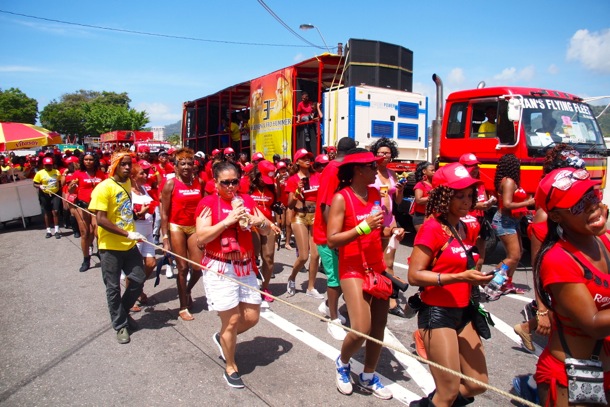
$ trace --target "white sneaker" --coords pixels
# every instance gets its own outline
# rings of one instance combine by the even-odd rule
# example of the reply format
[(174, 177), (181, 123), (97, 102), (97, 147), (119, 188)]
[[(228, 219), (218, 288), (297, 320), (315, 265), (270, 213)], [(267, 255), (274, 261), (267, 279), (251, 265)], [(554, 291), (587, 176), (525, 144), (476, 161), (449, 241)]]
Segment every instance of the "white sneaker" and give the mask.
[(349, 363), (347, 367), (339, 367), (339, 356), (335, 362), (336, 374), (336, 385), (339, 392), (345, 395), (349, 395), (353, 393), (353, 388), (350, 376), (351, 366)]
[(166, 278), (171, 279), (175, 277), (171, 264), (167, 264), (169, 265), (166, 265), (166, 270), (165, 272)]
[(268, 302), (263, 300), (261, 303), (261, 310), (266, 310), (270, 308), (270, 306)]
[[(325, 316), (330, 316), (330, 312), (328, 306), (327, 306), (325, 301), (324, 301), (319, 305), (318, 309), (319, 313)], [(338, 317), (338, 318), (341, 322), (342, 325), (345, 325), (347, 321), (346, 322), (346, 318), (339, 313), (337, 313)]]
[(122, 280), (125, 280), (126, 276), (122, 270), (121, 273), (120, 279)]
[(294, 296), (296, 293), (296, 285), (295, 281), (292, 280), (288, 280), (287, 285), (287, 291), (286, 293), (288, 297)]
[(314, 288), (315, 289), (308, 290), (306, 291), (306, 295), (312, 297), (316, 299), (324, 299), (325, 297)]
[(334, 324), (332, 323), (340, 324), (341, 323), (340, 319), (336, 319), (331, 321), (334, 323), (328, 322), (327, 325), (327, 332), (335, 339), (340, 341), (344, 340), (347, 334), (347, 332)]
[(358, 385), (361, 389), (367, 392), (371, 393), (376, 397), (385, 400), (391, 399), (393, 396), (392, 392), (381, 383), (378, 376), (375, 374), (372, 379), (366, 381), (362, 379), (362, 374), (359, 375)]

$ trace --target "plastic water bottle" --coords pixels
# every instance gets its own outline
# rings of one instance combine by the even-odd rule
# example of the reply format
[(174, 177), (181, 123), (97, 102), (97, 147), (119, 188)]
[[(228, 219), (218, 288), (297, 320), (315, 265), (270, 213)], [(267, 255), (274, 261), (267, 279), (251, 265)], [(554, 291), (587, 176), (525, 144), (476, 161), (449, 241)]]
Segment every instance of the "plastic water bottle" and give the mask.
[(375, 215), (379, 213), (382, 213), (382, 209), (379, 201), (375, 201), (370, 213), (371, 215)]
[(506, 264), (502, 263), (501, 267), (493, 270), (494, 277), (487, 285), (484, 290), (489, 300), (493, 301), (498, 299), (501, 295), (501, 288), (507, 278), (507, 273), (509, 268)]

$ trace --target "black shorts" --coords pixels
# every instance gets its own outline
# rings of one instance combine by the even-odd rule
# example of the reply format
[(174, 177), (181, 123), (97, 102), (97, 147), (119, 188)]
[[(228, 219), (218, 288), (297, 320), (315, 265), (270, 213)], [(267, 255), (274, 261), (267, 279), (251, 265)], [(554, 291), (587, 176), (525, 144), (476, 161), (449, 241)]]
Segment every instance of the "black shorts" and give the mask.
[(51, 195), (43, 193), (39, 193), (39, 201), (42, 212), (59, 211), (61, 204), (61, 199), (55, 195)]
[(418, 328), (421, 329), (426, 330), (438, 328), (450, 328), (459, 332), (472, 321), (471, 315), (472, 315), (470, 306), (462, 308), (443, 307), (431, 306), (423, 303), (418, 313)]
[(424, 222), (425, 218), (425, 214), (423, 214), (415, 212), (412, 216), (413, 225), (415, 226), (422, 225)]

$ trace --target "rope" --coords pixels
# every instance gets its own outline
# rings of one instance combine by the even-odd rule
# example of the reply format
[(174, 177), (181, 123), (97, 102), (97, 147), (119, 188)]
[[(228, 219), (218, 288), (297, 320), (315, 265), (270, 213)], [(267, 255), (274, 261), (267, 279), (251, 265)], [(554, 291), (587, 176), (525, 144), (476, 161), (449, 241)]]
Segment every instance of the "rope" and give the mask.
[[(332, 324), (375, 343), (392, 350), (413, 358), (423, 364), (427, 364), (440, 370), (455, 375), (461, 379), (470, 381), (486, 389), (497, 393), (507, 398), (518, 402), (527, 406), (538, 407), (538, 405), (529, 401), (493, 386), (448, 368), (435, 362), (430, 361), (410, 352), (379, 340), (368, 335), (333, 321), (329, 318), (321, 316), (317, 314), (269, 293), (262, 291), (216, 271), (195, 262), (185, 257), (179, 255), (147, 240), (143, 240), (143, 242), (201, 269), (215, 273), (220, 276), (235, 283), (248, 288), (262, 295), (268, 296), (290, 307), (315, 318)], [(55, 193), (51, 193), (73, 205), (95, 217), (95, 214), (85, 209), (79, 207)]]

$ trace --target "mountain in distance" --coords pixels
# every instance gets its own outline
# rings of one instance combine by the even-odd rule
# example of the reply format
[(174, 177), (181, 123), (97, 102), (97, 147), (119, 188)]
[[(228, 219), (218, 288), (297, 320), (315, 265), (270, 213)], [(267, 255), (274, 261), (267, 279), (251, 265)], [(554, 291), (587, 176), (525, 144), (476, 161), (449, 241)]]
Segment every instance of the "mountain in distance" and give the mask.
[(164, 130), (165, 137), (167, 137), (173, 134), (181, 134), (182, 128), (182, 121), (180, 120), (175, 123), (171, 124), (165, 126), (165, 132)]

